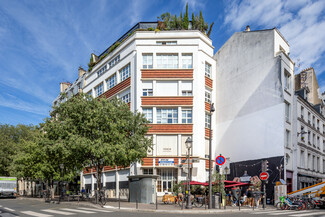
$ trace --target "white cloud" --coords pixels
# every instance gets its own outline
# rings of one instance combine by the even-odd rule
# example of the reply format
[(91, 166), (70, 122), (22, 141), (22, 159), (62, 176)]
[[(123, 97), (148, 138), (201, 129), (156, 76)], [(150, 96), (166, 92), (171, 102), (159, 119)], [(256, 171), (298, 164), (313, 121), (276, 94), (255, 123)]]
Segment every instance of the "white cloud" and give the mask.
[(190, 9), (194, 11), (198, 11), (199, 9), (203, 9), (205, 4), (202, 1), (198, 0), (182, 0), (182, 2), (184, 10), (185, 12), (186, 5), (188, 2), (189, 10), (190, 12)]
[(250, 25), (252, 30), (254, 30), (254, 26), (261, 29), (277, 27), (287, 40), (290, 45), (291, 58), (295, 61), (299, 58), (301, 67), (300, 69), (309, 67), (315, 65), (319, 60), (325, 51), (325, 21), (324, 17), (325, 1), (314, 1), (304, 0), (292, 1), (268, 0), (254, 1), (244, 0), (240, 2), (232, 2), (226, 9), (224, 23), (225, 25), (230, 26), (232, 31), (237, 31), (244, 30), (246, 25)]

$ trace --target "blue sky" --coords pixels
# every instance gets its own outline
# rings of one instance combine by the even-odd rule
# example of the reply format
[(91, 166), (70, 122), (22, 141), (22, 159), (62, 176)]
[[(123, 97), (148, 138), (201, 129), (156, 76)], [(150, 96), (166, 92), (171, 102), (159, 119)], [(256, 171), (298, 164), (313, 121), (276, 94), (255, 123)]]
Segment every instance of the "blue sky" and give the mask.
[[(59, 93), (59, 83), (65, 81), (73, 82), (78, 77), (78, 67), (82, 66), (86, 69), (92, 52), (99, 54), (139, 21), (156, 21), (158, 16), (165, 12), (179, 15), (181, 11), (185, 11), (186, 0), (92, 0), (0, 0), (0, 124), (39, 124), (48, 114), (52, 102)], [(189, 0), (189, 13), (202, 11), (205, 19), (208, 23), (215, 22), (211, 36), (216, 52), (234, 32), (244, 30), (246, 25), (250, 25), (252, 30), (264, 29), (277, 27), (288, 41), (291, 47), (290, 57), (296, 62), (296, 73), (303, 69), (311, 66), (315, 68), (321, 89), (325, 91), (325, 1), (297, 0), (241, 0)]]

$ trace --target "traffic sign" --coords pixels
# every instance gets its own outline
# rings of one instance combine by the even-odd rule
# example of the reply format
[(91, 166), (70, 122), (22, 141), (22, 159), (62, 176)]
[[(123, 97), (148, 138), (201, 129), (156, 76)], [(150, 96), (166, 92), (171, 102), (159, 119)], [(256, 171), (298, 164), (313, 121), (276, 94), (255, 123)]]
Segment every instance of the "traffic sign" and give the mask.
[(216, 157), (215, 161), (217, 165), (221, 166), (222, 165), (225, 163), (226, 160), (221, 154), (217, 157)]
[(260, 176), (259, 174), (260, 179), (264, 181), (268, 180), (269, 176), (270, 175), (266, 172), (262, 172), (261, 174), (260, 172)]

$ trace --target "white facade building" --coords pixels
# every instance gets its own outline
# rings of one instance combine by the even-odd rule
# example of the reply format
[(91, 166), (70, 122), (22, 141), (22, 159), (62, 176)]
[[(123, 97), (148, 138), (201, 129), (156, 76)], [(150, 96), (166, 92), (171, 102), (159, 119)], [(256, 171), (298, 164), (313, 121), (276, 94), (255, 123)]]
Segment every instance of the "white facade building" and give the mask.
[[(241, 177), (246, 170), (250, 176), (260, 175), (261, 169), (261, 161), (266, 159), (269, 163), (270, 178), (267, 195), (271, 196), (274, 183), (281, 178), (287, 181), (288, 189), (294, 189), (292, 152), (293, 122), (293, 101), (294, 91), (293, 87), (294, 75), (294, 64), (289, 56), (290, 48), (288, 43), (276, 28), (258, 31), (250, 31), (247, 27), (246, 31), (234, 33), (231, 37), (214, 56), (217, 62), (216, 95), (216, 105), (217, 123), (216, 134), (217, 152), (229, 158), (233, 164), (230, 177)], [(277, 168), (285, 168), (280, 173)]]
[(325, 180), (325, 131), (324, 104), (323, 97), (320, 93), (316, 75), (312, 67), (303, 71), (295, 76), (295, 86), (296, 90), (295, 101), (295, 108), (294, 117), (297, 124), (296, 131), (298, 132), (293, 145), (297, 146), (293, 149), (294, 153), (296, 165), (294, 174), (297, 178), (297, 185), (298, 189), (304, 188)]
[[(210, 124), (208, 113), (211, 103), (216, 95), (214, 84), (216, 73), (216, 63), (213, 57), (214, 48), (210, 39), (204, 34), (197, 30), (163, 31), (133, 31), (138, 28), (145, 29), (158, 23), (139, 23), (118, 40), (122, 43), (110, 53), (110, 47), (98, 57), (99, 61), (91, 70), (85, 74), (83, 92), (90, 94), (94, 97), (104, 97), (108, 98), (117, 97), (129, 104), (130, 110), (142, 112), (151, 122), (148, 136), (153, 138), (153, 151), (141, 162), (134, 163), (127, 169), (105, 167), (102, 179), (104, 188), (109, 189), (109, 196), (118, 197), (119, 192), (122, 196), (127, 196), (128, 180), (127, 176), (131, 175), (152, 174), (160, 175), (157, 184), (158, 195), (162, 195), (166, 191), (172, 192), (173, 183), (187, 179), (182, 166), (186, 157), (187, 151), (185, 144), (186, 138), (191, 137), (193, 141), (191, 155), (195, 160), (192, 171), (192, 180), (204, 182), (208, 180), (208, 141)], [(97, 189), (93, 170), (84, 170), (81, 179), (81, 186), (89, 190)], [(212, 121), (212, 130), (216, 123)], [(211, 137), (215, 137), (214, 130)], [(216, 120), (213, 114), (212, 120)], [(212, 153), (216, 153), (213, 148)]]

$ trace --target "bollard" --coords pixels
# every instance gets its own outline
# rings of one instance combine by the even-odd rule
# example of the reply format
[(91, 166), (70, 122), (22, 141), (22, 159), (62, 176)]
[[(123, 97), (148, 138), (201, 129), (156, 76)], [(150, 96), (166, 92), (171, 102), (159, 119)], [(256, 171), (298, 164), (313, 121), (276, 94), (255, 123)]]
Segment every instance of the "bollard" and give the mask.
[(138, 195), (136, 191), (136, 209), (138, 209), (138, 199), (137, 195)]
[(206, 193), (204, 197), (205, 197), (204, 199), (205, 205), (205, 209), (207, 209), (207, 205), (206, 201), (207, 203), (206, 199)]
[(240, 210), (240, 200), (238, 196), (238, 202), (239, 212)]
[(118, 206), (120, 210), (120, 193), (119, 191), (118, 200)]
[(156, 193), (156, 210), (158, 210), (158, 205), (157, 192)]
[(255, 196), (253, 199), (253, 205), (252, 203), (253, 209), (254, 211), (255, 201)]

